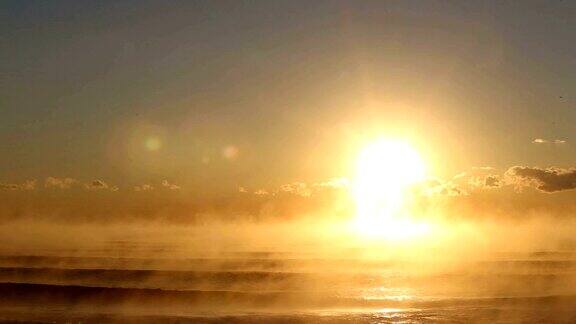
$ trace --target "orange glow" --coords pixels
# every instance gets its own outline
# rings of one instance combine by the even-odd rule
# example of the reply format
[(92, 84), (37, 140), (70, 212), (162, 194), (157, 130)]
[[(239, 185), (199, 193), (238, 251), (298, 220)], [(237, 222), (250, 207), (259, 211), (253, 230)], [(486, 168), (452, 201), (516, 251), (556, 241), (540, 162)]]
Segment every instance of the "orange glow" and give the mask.
[(395, 240), (408, 238), (426, 233), (429, 229), (426, 224), (414, 224), (405, 213), (406, 207), (405, 195), (411, 185), (424, 180), (426, 172), (425, 164), (417, 151), (407, 143), (399, 140), (382, 139), (374, 142), (365, 147), (360, 153), (357, 163), (353, 192), (357, 208), (356, 227), (364, 235)]

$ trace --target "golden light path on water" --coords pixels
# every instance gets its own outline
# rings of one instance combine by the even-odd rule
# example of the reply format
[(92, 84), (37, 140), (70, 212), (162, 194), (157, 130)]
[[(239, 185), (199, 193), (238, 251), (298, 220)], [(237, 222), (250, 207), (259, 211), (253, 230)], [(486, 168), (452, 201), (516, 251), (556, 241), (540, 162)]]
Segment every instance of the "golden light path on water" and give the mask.
[[(419, 152), (407, 142), (399, 139), (390, 139), (382, 138), (371, 142), (361, 150), (358, 156), (352, 186), (352, 192), (356, 205), (356, 214), (353, 227), (359, 237), (366, 245), (374, 247), (374, 255), (377, 259), (382, 244), (388, 245), (388, 251), (393, 250), (401, 254), (403, 258), (409, 257), (414, 251), (409, 251), (416, 246), (425, 245), (432, 232), (432, 225), (422, 220), (417, 220), (410, 214), (411, 206), (410, 191), (413, 186), (426, 180), (427, 172), (426, 165)], [(368, 289), (359, 290), (359, 296), (365, 300), (387, 300), (395, 302), (407, 301), (416, 298), (417, 292), (409, 288), (376, 286)], [(395, 319), (401, 319), (406, 309), (389, 309), (382, 313), (389, 315), (393, 314)]]

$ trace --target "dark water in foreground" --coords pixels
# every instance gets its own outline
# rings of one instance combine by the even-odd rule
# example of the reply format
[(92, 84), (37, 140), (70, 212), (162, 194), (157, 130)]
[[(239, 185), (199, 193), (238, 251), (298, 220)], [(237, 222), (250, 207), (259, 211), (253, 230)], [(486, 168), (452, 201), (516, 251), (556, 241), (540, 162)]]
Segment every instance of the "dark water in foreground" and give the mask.
[(576, 323), (576, 252), (552, 252), (500, 254), (485, 260), (472, 262), (463, 267), (431, 272), (413, 271), (422, 265), (361, 258), (320, 258), (302, 253), (231, 252), (195, 258), (177, 257), (125, 257), (130, 251), (119, 253), (116, 245), (107, 250), (84, 252), (82, 256), (66, 250), (47, 251), (33, 255), (24, 251), (3, 251), (0, 257), (0, 320), (38, 322), (101, 322), (138, 323), (179, 322), (210, 323), (226, 322), (237, 323), (328, 323), (449, 322), (453, 323), (490, 322)]

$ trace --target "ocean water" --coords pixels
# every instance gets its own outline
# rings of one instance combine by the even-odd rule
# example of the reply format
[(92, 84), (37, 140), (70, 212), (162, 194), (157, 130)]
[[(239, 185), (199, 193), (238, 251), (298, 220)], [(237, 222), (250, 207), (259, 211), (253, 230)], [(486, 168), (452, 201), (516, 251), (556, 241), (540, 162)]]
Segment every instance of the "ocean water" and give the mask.
[(145, 241), (115, 240), (91, 247), (25, 248), (11, 249), (9, 245), (0, 250), (0, 320), (31, 322), (81, 322), (156, 323), (160, 322), (225, 323), (455, 323), (576, 323), (576, 251), (543, 251), (515, 253), (495, 253), (465, 262), (455, 267), (444, 267), (429, 271), (423, 271), (427, 265), (413, 261), (362, 256), (358, 253), (343, 253), (329, 256), (304, 250), (235, 250), (233, 246), (210, 253), (186, 253), (182, 247)]

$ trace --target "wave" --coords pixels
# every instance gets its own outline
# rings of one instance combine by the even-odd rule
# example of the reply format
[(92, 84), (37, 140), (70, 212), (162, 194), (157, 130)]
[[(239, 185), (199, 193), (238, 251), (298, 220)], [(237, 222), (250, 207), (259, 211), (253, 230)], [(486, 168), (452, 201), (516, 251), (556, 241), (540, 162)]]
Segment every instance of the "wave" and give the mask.
[(195, 289), (225, 289), (247, 290), (290, 291), (309, 290), (324, 291), (332, 289), (334, 291), (388, 287), (418, 287), (422, 290), (447, 290), (453, 287), (463, 288), (477, 286), (477, 282), (484, 282), (491, 287), (487, 292), (495, 292), (498, 287), (506, 287), (508, 292), (521, 291), (554, 291), (553, 289), (576, 287), (576, 273), (529, 273), (482, 273), (462, 272), (422, 275), (401, 273), (361, 272), (357, 273), (349, 272), (344, 273), (272, 271), (227, 271), (163, 270), (105, 269), (84, 269), (0, 267), (0, 281), (7, 282), (64, 284), (91, 285), (140, 288)]
[(78, 304), (84, 302), (89, 302), (93, 305), (104, 304), (122, 304), (131, 303), (144, 305), (167, 306), (182, 304), (188, 307), (203, 305), (209, 305), (216, 306), (220, 309), (232, 306), (243, 307), (250, 306), (267, 308), (295, 306), (340, 308), (345, 307), (392, 307), (415, 308), (462, 306), (513, 305), (552, 306), (571, 306), (576, 305), (576, 295), (554, 295), (523, 297), (447, 298), (422, 298), (405, 300), (353, 298), (294, 292), (249, 292), (227, 291), (189, 290), (175, 290), (140, 288), (99, 287), (75, 285), (36, 284), (28, 283), (11, 283), (1, 282), (0, 287), (0, 295), (3, 299), (3, 304), (12, 303), (27, 303), (38, 304), (61, 303)]
[(272, 271), (276, 269), (300, 269), (333, 267), (369, 270), (378, 270), (391, 267), (394, 263), (387, 261), (370, 261), (354, 259), (295, 258), (259, 258), (243, 257), (239, 255), (231, 257), (173, 258), (144, 258), (122, 257), (76, 256), (52, 256), (20, 255), (16, 256), (8, 255), (0, 256), (0, 267), (41, 267), (76, 268), (136, 269), (160, 270), (162, 269), (183, 270), (245, 270), (250, 269)]
[[(418, 269), (418, 264), (406, 262), (385, 260), (379, 260), (323, 258), (282, 257), (276, 254), (255, 253), (230, 254), (226, 257), (172, 258), (103, 257), (99, 256), (50, 256), (28, 255), (0, 255), (0, 267), (45, 268), (86, 269), (162, 270), (170, 270), (179, 271), (184, 270), (207, 271), (233, 271), (302, 272), (322, 270), (338, 270), (342, 272), (375, 272), (400, 269), (404, 272), (410, 269)], [(465, 266), (471, 269), (496, 272), (576, 272), (576, 260), (568, 259), (531, 259), (511, 260), (492, 260), (472, 262)]]

